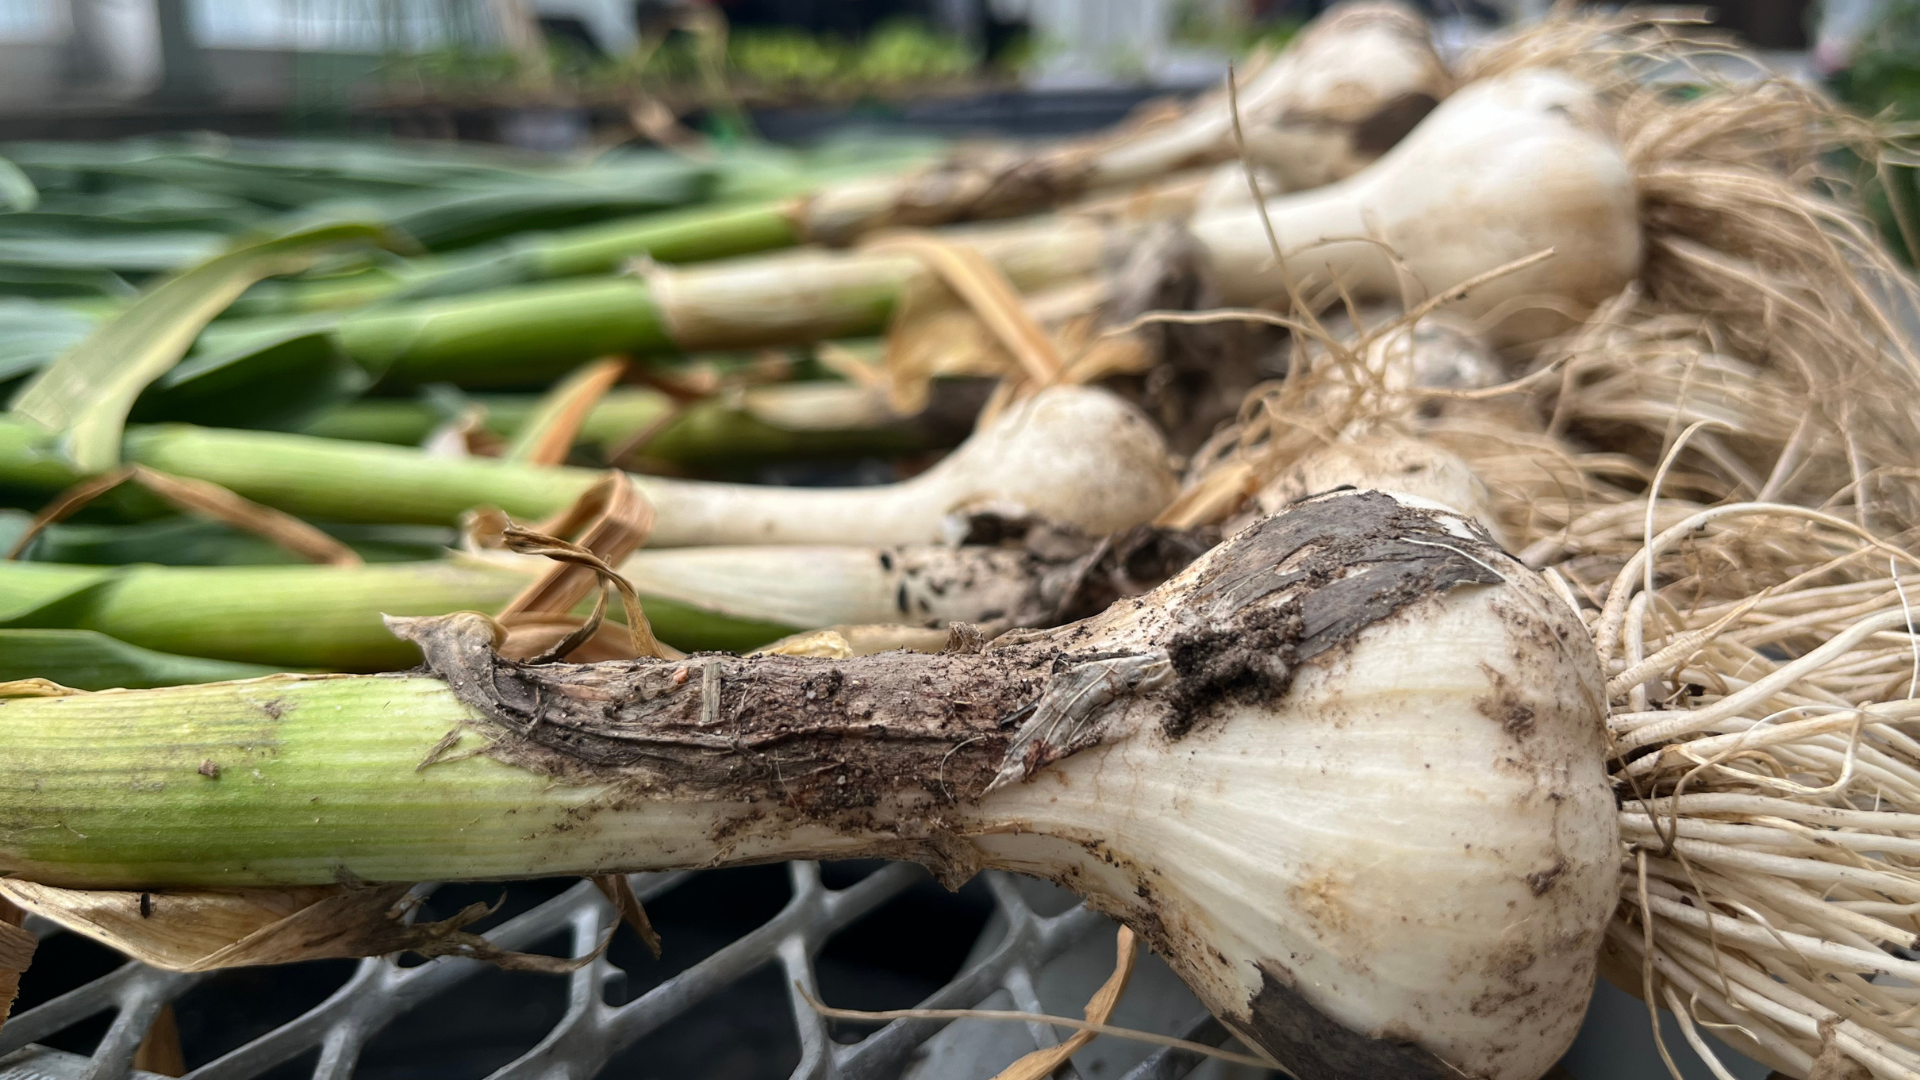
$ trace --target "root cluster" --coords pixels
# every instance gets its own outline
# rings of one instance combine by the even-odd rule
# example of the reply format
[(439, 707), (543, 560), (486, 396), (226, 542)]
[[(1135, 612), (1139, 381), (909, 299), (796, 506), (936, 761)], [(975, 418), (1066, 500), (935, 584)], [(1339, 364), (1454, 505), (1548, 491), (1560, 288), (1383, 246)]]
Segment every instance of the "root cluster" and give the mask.
[[(1780, 81), (1717, 83), (1698, 64), (1715, 47), (1674, 28), (1601, 17), (1557, 20), (1470, 60), (1468, 77), (1542, 64), (1573, 68), (1611, 90), (1619, 134), (1637, 173), (1649, 251), (1639, 279), (1565, 335), (1516, 355), (1494, 355), (1444, 312), (1371, 313), (1333, 299), (1330, 315), (1297, 312), (1290, 377), (1251, 394), (1238, 420), (1200, 451), (1173, 517), (1184, 523), (1228, 518), (1304, 454), (1385, 431), (1419, 438), (1460, 455), (1485, 486), (1490, 523), (1582, 613), (1609, 673), (1609, 741), (1622, 830), (1620, 901), (1607, 941), (1608, 977), (1678, 1018), (1685, 1036), (1719, 1072), (1702, 1031), (1790, 1075), (1920, 1077), (1920, 964), (1897, 952), (1920, 945), (1920, 563), (1920, 360), (1912, 350), (1920, 295), (1869, 230), (1832, 163), (1841, 150), (1873, 161), (1874, 130), (1808, 90)], [(1478, 358), (1437, 373), (1395, 359), (1410, 350), (1432, 362), (1441, 339)], [(1681, 73), (1706, 91), (1682, 97), (1662, 72)]]

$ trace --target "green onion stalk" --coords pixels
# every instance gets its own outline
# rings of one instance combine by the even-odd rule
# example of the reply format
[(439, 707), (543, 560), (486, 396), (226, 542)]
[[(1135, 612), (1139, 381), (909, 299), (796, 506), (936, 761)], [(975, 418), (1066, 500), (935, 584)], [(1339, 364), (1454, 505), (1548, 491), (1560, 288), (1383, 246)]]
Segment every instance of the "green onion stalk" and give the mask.
[(268, 283), (258, 286), (231, 309), (235, 316), (289, 315), (360, 307), (397, 298), (419, 298), (483, 290), (530, 282), (614, 272), (633, 259), (646, 258), (662, 263), (693, 263), (794, 246), (803, 241), (790, 200), (769, 200), (663, 211), (634, 218), (528, 236), (490, 249), (411, 259), (395, 267), (378, 266), (352, 273)]
[[(1544, 296), (1573, 307), (1600, 303), (1627, 285), (1639, 271), (1643, 243), (1634, 178), (1593, 90), (1562, 73), (1523, 71), (1482, 81), (1452, 96), (1378, 164), (1336, 185), (1196, 218), (1192, 234), (1221, 294), (1235, 303), (1259, 303), (1285, 296), (1290, 285), (1320, 272), (1344, 281), (1357, 299), (1398, 295), (1409, 280), (1462, 293), (1454, 309), (1471, 319), (1525, 307), (1528, 321), (1507, 320), (1495, 330), (1508, 342), (1549, 331), (1537, 318), (1562, 318)], [(524, 377), (572, 353), (569, 363), (647, 341), (720, 348), (852, 334), (884, 313), (902, 285), (927, 272), (916, 261), (887, 253), (795, 253), (628, 279), (541, 286), (566, 303), (550, 305), (539, 295), (441, 301), (413, 313), (362, 313), (342, 323), (342, 336), (366, 363), (414, 378)], [(924, 543), (942, 539), (949, 514), (998, 500), (1099, 535), (1152, 519), (1174, 490), (1163, 439), (1144, 417), (1098, 389), (1057, 385), (1012, 408), (933, 469), (912, 480), (858, 493), (772, 489), (643, 478), (636, 481), (658, 512), (654, 542), (661, 546), (763, 543)], [(403, 449), (281, 435), (160, 427), (128, 430), (123, 456), (160, 471), (210, 480), (256, 501), (319, 520), (446, 524), (470, 506), (489, 502), (519, 517), (545, 517), (571, 502), (597, 478), (589, 470), (548, 470), (495, 462), (437, 460)], [(971, 241), (1023, 285), (1094, 276), (1129, 230), (1085, 218), (1060, 218), (974, 232)], [(78, 479), (46, 433), (16, 421), (0, 425), (0, 487), (54, 492)], [(1500, 222), (1466, 246), (1434, 221)], [(1276, 266), (1265, 229), (1270, 225), (1288, 256)]]

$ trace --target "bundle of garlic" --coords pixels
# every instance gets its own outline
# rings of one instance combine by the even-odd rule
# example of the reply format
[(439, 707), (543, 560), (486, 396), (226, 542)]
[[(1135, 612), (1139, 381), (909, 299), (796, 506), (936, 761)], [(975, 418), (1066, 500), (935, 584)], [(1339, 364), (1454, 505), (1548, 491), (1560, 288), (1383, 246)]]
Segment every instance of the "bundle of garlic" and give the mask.
[[(477, 615), (395, 622), (428, 656), (427, 675), (303, 677), (12, 701), (0, 745), (0, 861), (13, 872), (0, 891), (30, 909), (59, 914), (71, 888), (103, 910), (102, 890), (167, 888), (169, 899), (236, 886), (319, 886), (339, 880), (475, 879), (867, 855), (920, 858), (955, 883), (990, 865), (1056, 879), (1139, 931), (1243, 1038), (1305, 1076), (1536, 1077), (1556, 1059), (1579, 1026), (1614, 890), (1615, 823), (1602, 763), (1600, 669), (1571, 609), (1467, 520), (1434, 504), (1363, 491), (1311, 500), (1237, 535), (1153, 593), (1066, 628), (1005, 638), (984, 649), (833, 660), (718, 656), (581, 665), (527, 665), (498, 656), (494, 625)], [(1420, 792), (1400, 813), (1381, 804), (1380, 791)]]
[[(776, 622), (1044, 623), (1099, 612), (1058, 629), (952, 633), (940, 653), (884, 652), (853, 630), (782, 642), (778, 654), (537, 665), (501, 656), (502, 630), (473, 613), (393, 622), (428, 658), (424, 671), (392, 676), (297, 677), (9, 702), (0, 751), (0, 895), (176, 967), (230, 961), (219, 932), (284, 925), (244, 912), (202, 933), (163, 910), (169, 954), (127, 891), (158, 888), (182, 912), (229, 910), (249, 886), (382, 931), (342, 937), (341, 950), (418, 945), (367, 914), (403, 882), (718, 865), (792, 857), (913, 857), (954, 883), (987, 866), (1051, 877), (1141, 932), (1234, 1032), (1306, 1080), (1394, 1076), (1533, 1080), (1553, 1065), (1579, 1025), (1595, 969), (1677, 1016), (1690, 1044), (1712, 1061), (1704, 1031), (1793, 1076), (1920, 1077), (1920, 965), (1893, 950), (1920, 946), (1920, 651), (1912, 610), (1920, 563), (1902, 544), (1920, 522), (1920, 368), (1889, 311), (1916, 295), (1848, 214), (1811, 188), (1820, 151), (1855, 132), (1807, 93), (1780, 86), (1719, 87), (1688, 101), (1641, 86), (1638, 69), (1688, 55), (1663, 29), (1561, 21), (1468, 61), (1469, 81), (1381, 160), (1324, 189), (1203, 210), (1190, 227), (1213, 288), (1264, 310), (1178, 316), (1283, 321), (1295, 332), (1289, 378), (1250, 396), (1237, 424), (1203, 447), (1142, 568), (1112, 557), (1139, 532), (1099, 541), (1030, 521), (1021, 547), (928, 547), (953, 511), (1033, 510), (1101, 534), (1142, 520), (1172, 494), (1161, 444), (1129, 435), (1124, 499), (1096, 489), (1091, 433), (1141, 421), (1095, 389), (1036, 385), (927, 477), (881, 494), (750, 496), (647, 481), (668, 535), (810, 544), (855, 538), (889, 545), (642, 551), (623, 565), (643, 591)], [(662, 273), (649, 302), (699, 316), (795, 267), (833, 271), (783, 288), (820, 291), (908, 276), (899, 257), (865, 253)], [(1000, 268), (1023, 287), (1022, 258), (1093, 277), (1139, 230), (1081, 221)], [(1357, 342), (1327, 331), (1317, 317), (1335, 300), (1398, 299), (1403, 317), (1352, 316)], [(1029, 440), (1038, 413), (1070, 398), (1090, 419)], [(769, 335), (768, 325), (681, 317), (673, 333)], [(1190, 527), (1224, 527), (1231, 537), (1149, 592), (1192, 554)], [(186, 463), (192, 439), (175, 431), (144, 438)], [(1012, 462), (1001, 508), (977, 478)], [(202, 440), (195, 468), (245, 471)]]

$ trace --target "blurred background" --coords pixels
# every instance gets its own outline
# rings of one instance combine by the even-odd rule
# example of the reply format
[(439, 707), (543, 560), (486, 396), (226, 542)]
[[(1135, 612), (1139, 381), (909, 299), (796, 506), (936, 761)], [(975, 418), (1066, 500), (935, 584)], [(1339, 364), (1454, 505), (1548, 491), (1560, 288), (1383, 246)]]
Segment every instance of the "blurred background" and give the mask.
[[(837, 122), (917, 122), (948, 130), (1058, 127), (1107, 119), (1073, 113), (1121, 108), (1142, 92), (1190, 89), (1216, 81), (1224, 58), (1283, 40), (1323, 5), (1319, 0), (511, 0), (0, 0), (0, 139), (86, 139), (188, 129), (250, 135), (348, 132), (495, 141), (541, 150), (573, 150), (635, 138), (672, 139), (676, 123), (722, 139), (755, 130), (775, 139), (804, 139)], [(1915, 0), (1725, 0), (1711, 17), (1790, 71), (1830, 80), (1871, 108), (1890, 103), (1917, 83), (1911, 53), (1920, 11)], [(1463, 43), (1497, 22), (1538, 16), (1551, 0), (1423, 0), (1447, 40)], [(1042, 100), (1008, 101), (1013, 90)]]

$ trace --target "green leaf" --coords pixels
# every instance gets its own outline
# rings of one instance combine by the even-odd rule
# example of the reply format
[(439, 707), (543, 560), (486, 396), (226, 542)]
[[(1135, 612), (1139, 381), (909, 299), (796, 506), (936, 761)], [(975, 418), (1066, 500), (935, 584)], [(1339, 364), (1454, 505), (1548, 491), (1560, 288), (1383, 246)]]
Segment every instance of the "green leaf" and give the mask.
[(321, 251), (348, 243), (372, 243), (387, 238), (377, 225), (335, 223), (240, 247), (205, 262), (162, 283), (44, 370), (22, 390), (11, 407), (14, 413), (62, 436), (63, 448), (75, 467), (85, 473), (98, 473), (118, 465), (124, 422), (135, 400), (147, 386), (178, 364), (206, 325), (258, 279), (302, 269)]
[(0, 380), (9, 379), (40, 369), (86, 338), (98, 324), (97, 320), (59, 305), (23, 299), (0, 299)]
[(0, 237), (0, 263), (19, 267), (104, 270), (150, 273), (170, 271), (216, 256), (229, 240), (222, 234), (210, 232), (150, 231), (122, 233), (98, 232), (32, 236)]
[[(0, 626), (82, 626), (94, 600), (90, 588), (106, 582), (131, 564), (206, 566), (306, 565), (303, 560), (266, 540), (213, 521), (181, 515), (130, 523), (60, 523), (41, 532), (22, 557), (25, 561), (0, 563)], [(439, 559), (460, 540), (456, 529), (434, 526), (374, 525), (322, 522), (316, 526), (355, 549), (368, 562), (424, 562)], [(23, 511), (0, 510), (0, 551), (11, 546), (32, 518)]]
[(42, 677), (62, 685), (85, 690), (132, 689), (245, 679), (276, 673), (277, 669), (266, 666), (167, 654), (135, 646), (95, 631), (66, 629), (0, 629), (0, 681)]
[[(137, 291), (115, 271), (95, 268), (69, 268), (23, 265), (0, 263), (0, 297), (59, 299), (106, 299), (119, 301), (131, 299)], [(0, 349), (5, 349), (6, 343), (0, 341)], [(92, 320), (87, 320), (87, 328), (91, 328)]]
[(39, 192), (31, 180), (20, 168), (4, 158), (0, 158), (0, 211), (28, 211), (33, 209), (39, 201)]

